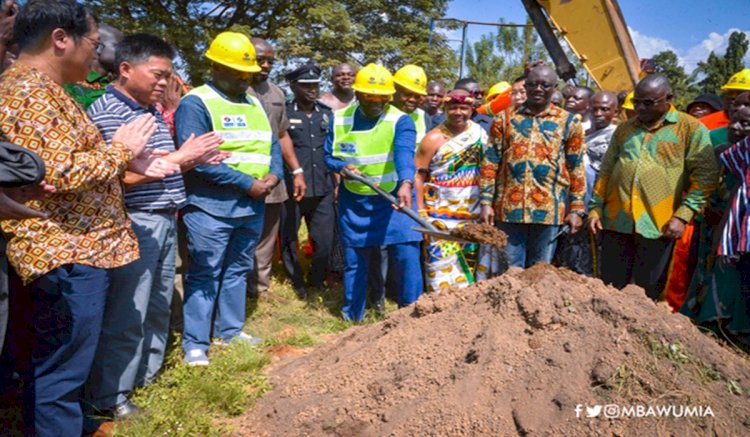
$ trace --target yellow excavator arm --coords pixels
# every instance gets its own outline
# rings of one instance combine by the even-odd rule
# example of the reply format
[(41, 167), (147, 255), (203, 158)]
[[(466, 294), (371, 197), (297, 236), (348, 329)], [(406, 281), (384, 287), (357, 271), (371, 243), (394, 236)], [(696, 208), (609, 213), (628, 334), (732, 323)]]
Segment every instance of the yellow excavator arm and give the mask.
[(545, 11), (551, 25), (560, 33), (591, 77), (602, 89), (612, 91), (632, 90), (637, 82), (640, 70), (639, 59), (621, 12), (616, 0), (522, 0), (539, 34), (560, 71), (560, 65), (549, 45), (548, 37), (540, 26), (541, 17), (536, 6), (540, 6)]

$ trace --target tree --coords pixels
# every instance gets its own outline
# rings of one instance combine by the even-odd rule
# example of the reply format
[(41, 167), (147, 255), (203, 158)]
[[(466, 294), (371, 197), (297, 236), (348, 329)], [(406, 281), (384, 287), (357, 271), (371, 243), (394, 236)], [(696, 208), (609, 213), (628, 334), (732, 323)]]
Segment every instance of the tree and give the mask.
[(746, 36), (743, 32), (733, 32), (730, 36), (728, 46), (725, 55), (721, 56), (712, 51), (705, 62), (699, 62), (696, 70), (705, 77), (698, 84), (702, 92), (708, 92), (718, 94), (722, 93), (720, 89), (729, 79), (734, 74), (744, 68), (743, 58), (747, 52), (749, 43)]
[(282, 61), (282, 69), (312, 59), (324, 67), (330, 67), (341, 62), (350, 62), (361, 65), (377, 60), (393, 71), (408, 62), (424, 66), (430, 77), (453, 80), (456, 57), (441, 34), (434, 35), (431, 48), (427, 46), (430, 19), (444, 16), (449, 0), (296, 0), (220, 0), (212, 2), (193, 0), (128, 0), (91, 0), (90, 5), (101, 21), (122, 29), (125, 33), (148, 32), (161, 36), (175, 47), (179, 54), (179, 66), (186, 71), (192, 83), (202, 83), (209, 69), (202, 55), (214, 35), (231, 28), (268, 39), (275, 45), (277, 55)]
[(673, 104), (678, 108), (684, 110), (689, 103), (693, 100), (698, 93), (697, 87), (692, 84), (692, 78), (685, 72), (684, 68), (680, 65), (678, 56), (672, 50), (665, 50), (652, 57), (655, 64), (655, 71), (662, 74), (668, 78), (673, 88)]
[(467, 77), (471, 77), (477, 80), (483, 89), (487, 89), (500, 80), (498, 75), (503, 71), (504, 63), (504, 59), (500, 56), (496, 54), (493, 40), (490, 35), (483, 35), (480, 40), (473, 44), (473, 50), (471, 45), (467, 47), (466, 56), (466, 64), (468, 71)]

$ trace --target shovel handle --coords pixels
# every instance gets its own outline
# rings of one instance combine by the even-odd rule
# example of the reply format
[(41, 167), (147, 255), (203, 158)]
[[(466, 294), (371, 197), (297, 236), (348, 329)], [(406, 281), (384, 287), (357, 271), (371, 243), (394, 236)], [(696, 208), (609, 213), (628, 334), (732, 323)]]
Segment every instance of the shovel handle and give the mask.
[(399, 211), (405, 214), (424, 228), (433, 231), (438, 231), (433, 225), (419, 215), (411, 208), (401, 208), (400, 203), (394, 196), (380, 188), (363, 177), (355, 174), (346, 168), (342, 168), (342, 172), (346, 177), (357, 181), (366, 185), (375, 191), (379, 195), (389, 201), (393, 205), (397, 207)]

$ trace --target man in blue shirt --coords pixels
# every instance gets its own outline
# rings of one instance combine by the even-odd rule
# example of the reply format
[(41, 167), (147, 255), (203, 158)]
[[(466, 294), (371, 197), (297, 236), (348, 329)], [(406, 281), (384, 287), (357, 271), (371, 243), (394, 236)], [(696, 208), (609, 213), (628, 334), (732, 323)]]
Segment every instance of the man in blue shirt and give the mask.
[[(388, 103), (395, 91), (391, 74), (381, 65), (369, 64), (357, 73), (353, 87), (356, 93), (357, 103), (335, 112), (331, 122), (325, 144), (325, 163), (333, 171), (340, 172), (345, 168), (394, 195), (400, 202), (399, 208), (412, 208), (413, 200), (414, 155), (416, 140), (416, 127), (410, 117)], [(396, 211), (387, 200), (380, 197), (365, 184), (345, 177), (340, 188), (339, 199), (341, 239), (345, 252), (344, 292), (345, 297), (341, 315), (347, 320), (363, 320), (365, 311), (367, 278), (370, 258), (385, 245), (396, 266), (393, 273), (398, 286), (399, 306), (405, 306), (417, 300), (422, 290), (422, 276), (419, 255), (421, 235), (410, 228), (415, 225), (407, 216)]]
[[(186, 203), (185, 188), (181, 174), (174, 174), (159, 181), (126, 171), (124, 198), (132, 228), (138, 240), (140, 253), (139, 260), (113, 270), (99, 345), (89, 379), (89, 400), (98, 415), (110, 416), (115, 419), (123, 419), (140, 410), (127, 399), (135, 386), (149, 384), (161, 367), (166, 349), (174, 283), (176, 251), (176, 211)], [(183, 173), (197, 164), (218, 163), (224, 155), (217, 150), (222, 138), (213, 132), (187, 141), (177, 152), (168, 126), (154, 106), (162, 97), (172, 72), (173, 47), (157, 37), (146, 34), (136, 34), (124, 38), (117, 46), (115, 57), (119, 74), (117, 80), (106, 88), (104, 95), (90, 106), (88, 113), (108, 144), (119, 127), (146, 114), (154, 115), (157, 126), (146, 147), (159, 154), (166, 154), (163, 159), (178, 165)]]
[(262, 231), (266, 197), (279, 182), (283, 173), (280, 147), (260, 102), (246, 93), (252, 74), (259, 71), (253, 45), (245, 35), (233, 32), (223, 32), (216, 37), (206, 53), (206, 58), (211, 61), (212, 81), (191, 91), (181, 102), (175, 114), (177, 144), (184, 144), (191, 136), (216, 131), (224, 140), (220, 149), (232, 152), (232, 156), (217, 166), (199, 165), (185, 175), (187, 205), (183, 210), (183, 219), (187, 228), (189, 257), (185, 280), (183, 348), (189, 365), (208, 365), (207, 351), (213, 334), (215, 345), (223, 345), (236, 339), (256, 345), (261, 340), (243, 332), (245, 317), (246, 276), (253, 267), (254, 252)]

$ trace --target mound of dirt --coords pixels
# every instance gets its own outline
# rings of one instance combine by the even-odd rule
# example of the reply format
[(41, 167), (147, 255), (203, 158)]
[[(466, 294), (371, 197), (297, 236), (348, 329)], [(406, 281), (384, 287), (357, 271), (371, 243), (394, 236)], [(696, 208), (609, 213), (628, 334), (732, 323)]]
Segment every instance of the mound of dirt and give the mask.
[[(245, 416), (233, 423), (238, 435), (328, 435), (347, 436), (426, 435), (750, 435), (750, 363), (748, 359), (699, 332), (685, 317), (670, 313), (665, 304), (656, 305), (645, 297), (643, 290), (634, 286), (618, 291), (597, 281), (546, 265), (538, 265), (527, 270), (512, 269), (500, 277), (460, 290), (422, 297), (415, 305), (402, 309), (380, 323), (352, 328), (304, 356), (284, 359), (269, 371), (274, 388)], [(607, 418), (616, 415), (612, 404), (631, 417)]]

